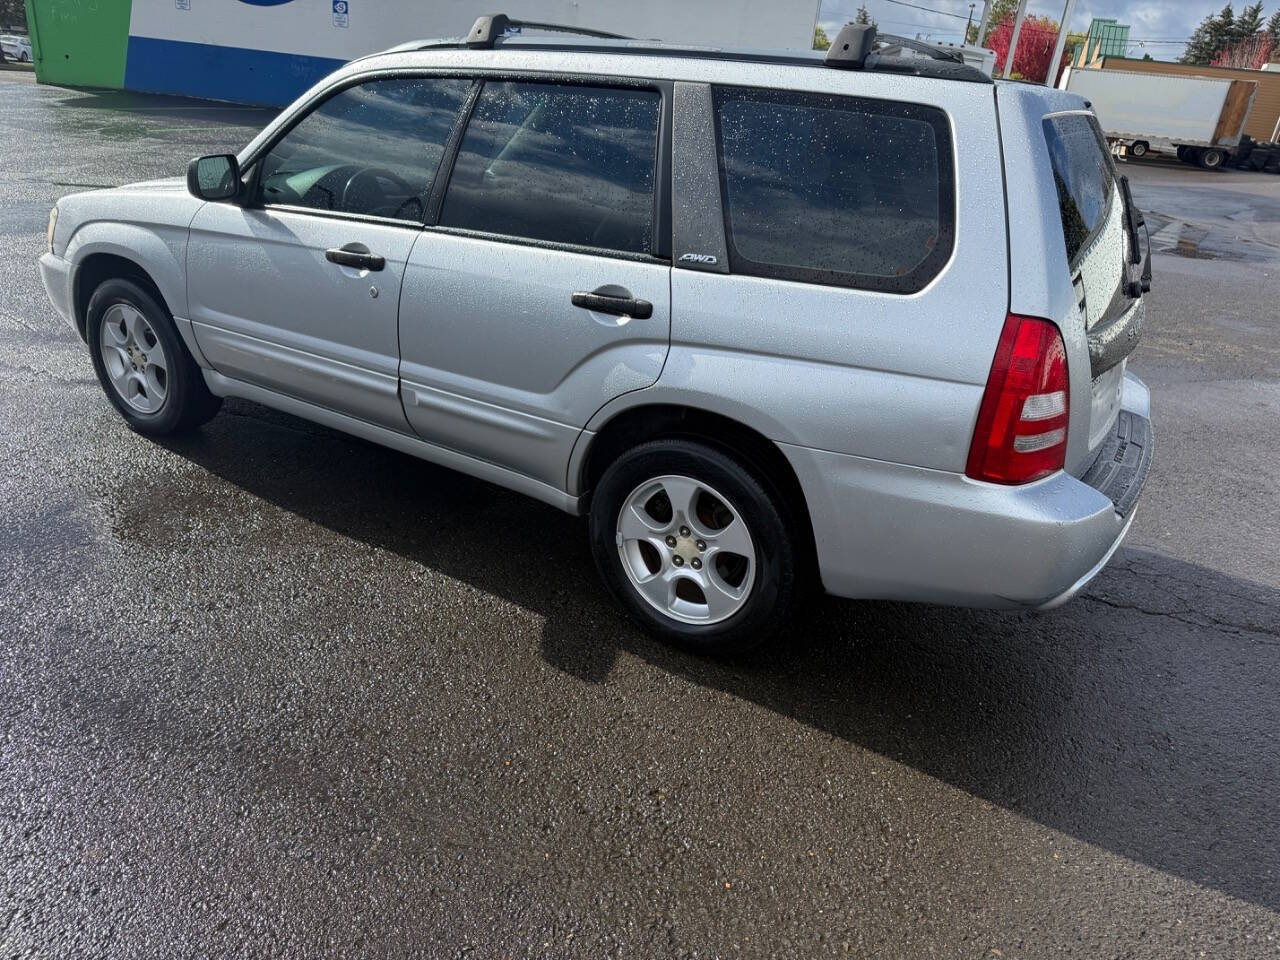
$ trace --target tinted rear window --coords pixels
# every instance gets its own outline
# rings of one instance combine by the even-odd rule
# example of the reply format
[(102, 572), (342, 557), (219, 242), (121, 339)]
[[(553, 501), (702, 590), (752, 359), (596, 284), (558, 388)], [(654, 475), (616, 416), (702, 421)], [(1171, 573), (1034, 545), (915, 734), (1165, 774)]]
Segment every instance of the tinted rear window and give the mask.
[(1069, 261), (1074, 265), (1079, 255), (1105, 223), (1109, 210), (1114, 180), (1114, 170), (1103, 134), (1094, 116), (1082, 114), (1071, 114), (1045, 118), (1043, 126), (1052, 166)]
[(497, 234), (631, 252), (647, 252), (651, 246), (657, 134), (660, 96), (656, 91), (514, 82), (486, 82), (467, 128), (443, 204), (440, 224)]
[(731, 267), (733, 272), (908, 293), (921, 289), (937, 274), (951, 253), (954, 218), (953, 179), (949, 133), (946, 115), (936, 108), (858, 98), (734, 88), (717, 88), (716, 106), (722, 185)]

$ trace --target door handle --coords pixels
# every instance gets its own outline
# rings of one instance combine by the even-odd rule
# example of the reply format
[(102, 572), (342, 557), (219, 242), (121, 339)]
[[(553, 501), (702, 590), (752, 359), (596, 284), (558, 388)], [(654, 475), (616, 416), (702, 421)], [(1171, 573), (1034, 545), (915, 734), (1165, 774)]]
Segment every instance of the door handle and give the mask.
[(328, 249), (325, 254), (326, 259), (330, 262), (344, 266), (372, 271), (382, 271), (385, 267), (385, 259), (381, 256), (372, 254), (365, 245), (358, 243), (349, 243), (340, 248)]
[(636, 319), (649, 319), (653, 314), (653, 305), (649, 301), (625, 295), (608, 294), (597, 291), (591, 292), (578, 291), (572, 294), (571, 301), (574, 306), (595, 312), (619, 316), (626, 316)]

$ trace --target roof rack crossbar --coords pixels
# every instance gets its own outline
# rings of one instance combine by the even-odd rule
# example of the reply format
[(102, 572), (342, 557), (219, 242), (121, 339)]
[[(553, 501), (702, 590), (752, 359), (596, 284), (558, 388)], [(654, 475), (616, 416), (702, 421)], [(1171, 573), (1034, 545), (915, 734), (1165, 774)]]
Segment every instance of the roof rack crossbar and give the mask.
[(891, 34), (878, 34), (874, 25), (850, 23), (843, 26), (827, 51), (825, 65), (845, 69), (864, 69), (869, 66), (868, 57), (889, 52), (876, 50), (876, 44), (881, 43), (894, 47), (910, 49), (927, 55), (932, 59), (964, 64), (964, 58), (959, 52), (942, 48), (932, 44)]
[(492, 14), (478, 17), (466, 37), (466, 45), (471, 48), (493, 49), (508, 28), (526, 28), (605, 39), (627, 40), (632, 38), (614, 33), (579, 26), (520, 20), (514, 19), (504, 14)]
[(945, 49), (925, 41), (915, 40), (892, 34), (879, 34), (877, 39), (890, 45), (914, 50), (928, 55), (932, 59), (964, 64), (964, 57), (958, 51)]

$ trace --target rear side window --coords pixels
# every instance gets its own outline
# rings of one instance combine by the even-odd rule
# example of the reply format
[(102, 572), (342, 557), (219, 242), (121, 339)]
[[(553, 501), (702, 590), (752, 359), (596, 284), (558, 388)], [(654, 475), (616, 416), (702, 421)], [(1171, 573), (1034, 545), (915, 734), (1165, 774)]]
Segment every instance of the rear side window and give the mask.
[(653, 90), (510, 82), (486, 82), (467, 128), (446, 193), (439, 223), (443, 225), (530, 239), (640, 253), (650, 251), (653, 237), (654, 188), (660, 94)]
[(1068, 258), (1073, 267), (1082, 252), (1105, 223), (1109, 212), (1114, 180), (1114, 170), (1101, 129), (1093, 116), (1085, 114), (1070, 114), (1044, 118), (1043, 126), (1054, 176)]
[(955, 214), (950, 135), (946, 115), (934, 107), (858, 98), (722, 87), (715, 91), (721, 178), (731, 270), (737, 273), (904, 293), (919, 291), (941, 270), (952, 250)]

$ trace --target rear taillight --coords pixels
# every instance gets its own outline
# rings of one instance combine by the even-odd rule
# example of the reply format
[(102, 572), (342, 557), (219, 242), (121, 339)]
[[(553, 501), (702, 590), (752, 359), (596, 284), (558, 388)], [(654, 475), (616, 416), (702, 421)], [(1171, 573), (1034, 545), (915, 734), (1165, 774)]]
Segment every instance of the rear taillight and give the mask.
[(1010, 314), (1005, 321), (979, 412), (966, 472), (970, 478), (1004, 484), (1018, 484), (1033, 481), (1061, 469), (1064, 465), (1069, 406), (1069, 390), (1065, 349), (1057, 326), (1043, 319)]

